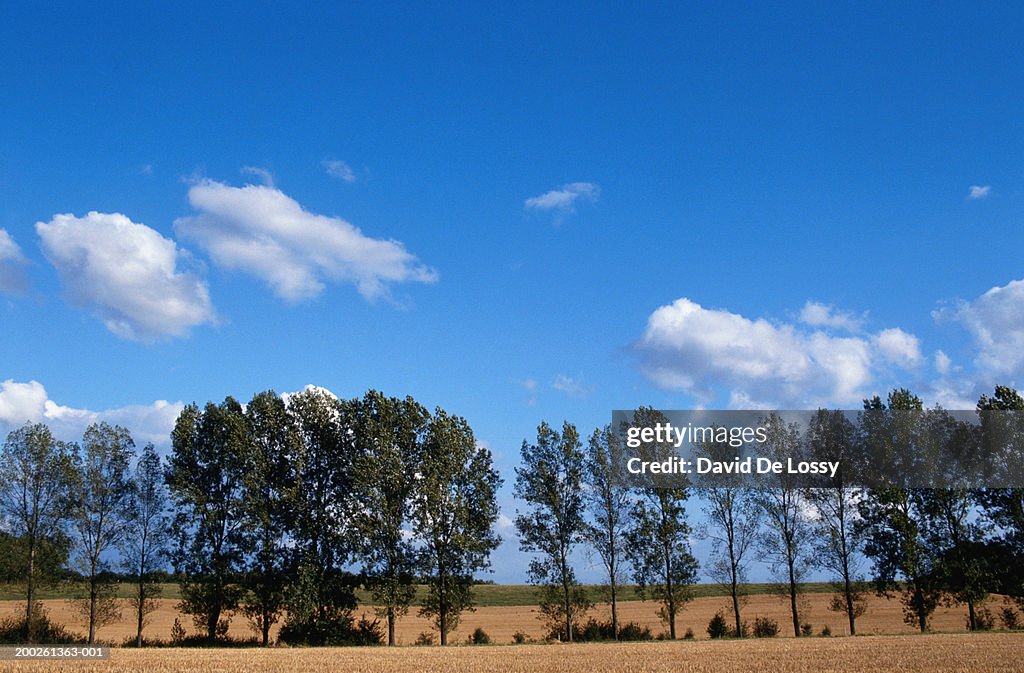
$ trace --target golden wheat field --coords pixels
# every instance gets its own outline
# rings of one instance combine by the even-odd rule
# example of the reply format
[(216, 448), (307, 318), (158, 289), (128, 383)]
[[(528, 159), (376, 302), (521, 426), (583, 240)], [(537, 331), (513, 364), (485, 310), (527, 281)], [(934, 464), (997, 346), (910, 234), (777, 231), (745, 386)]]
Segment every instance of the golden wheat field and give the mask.
[[(543, 639), (544, 630), (536, 607), (524, 606), (503, 607), (483, 607), (465, 614), (459, 627), (451, 636), (450, 642), (460, 642), (477, 627), (483, 628), (496, 644), (510, 644), (516, 631), (536, 640)], [(898, 600), (870, 597), (866, 614), (858, 620), (858, 634), (913, 634), (915, 629), (903, 623), (901, 606)], [(677, 619), (677, 632), (680, 637), (690, 628), (698, 639), (707, 638), (706, 629), (709, 620), (720, 609), (729, 614), (727, 599), (723, 597), (702, 597), (691, 601)], [(817, 634), (827, 624), (834, 635), (847, 635), (848, 629), (843, 616), (828, 610), (829, 593), (806, 594), (803, 616)], [(752, 624), (756, 616), (767, 616), (779, 621), (781, 636), (792, 636), (787, 603), (772, 595), (751, 595), (744, 609), (744, 620)], [(162, 599), (158, 610), (149, 616), (150, 621), (145, 633), (148, 638), (169, 640), (174, 618), (180, 617), (183, 625), (191, 631), (191, 620), (175, 611), (176, 600)], [(651, 602), (629, 601), (619, 603), (619, 623), (634, 621), (650, 628), (656, 634), (666, 630), (657, 615), (658, 605)], [(79, 633), (86, 633), (86, 624), (64, 599), (43, 601), (52, 619)], [(103, 627), (98, 632), (98, 640), (118, 644), (135, 635), (135, 626), (126, 604), (120, 622)], [(413, 644), (420, 633), (430, 630), (430, 622), (415, 615), (415, 608), (397, 624), (396, 633), (398, 644)], [(965, 609), (961, 607), (940, 607), (933, 616), (932, 628), (937, 631), (959, 631), (965, 628)], [(254, 636), (243, 616), (235, 616), (229, 634), (240, 638)], [(24, 608), (24, 603), (3, 600), (0, 604), (0, 619)], [(607, 606), (599, 606), (587, 615), (605, 620), (608, 616)], [(998, 599), (991, 599), (994, 613), (1001, 604)], [(359, 608), (372, 617), (372, 608)]]
[(183, 673), (258, 672), (291, 673), (325, 671), (400, 673), (471, 673), (497, 671), (515, 673), (658, 673), (807, 672), (854, 671), (861, 673), (892, 671), (931, 673), (991, 673), (1024, 671), (1024, 634), (941, 634), (921, 636), (868, 636), (864, 637), (612, 644), (487, 646), (386, 648), (260, 649), (227, 650), (165, 649), (136, 650), (115, 649), (107, 662), (0, 662), (0, 671), (71, 673)]

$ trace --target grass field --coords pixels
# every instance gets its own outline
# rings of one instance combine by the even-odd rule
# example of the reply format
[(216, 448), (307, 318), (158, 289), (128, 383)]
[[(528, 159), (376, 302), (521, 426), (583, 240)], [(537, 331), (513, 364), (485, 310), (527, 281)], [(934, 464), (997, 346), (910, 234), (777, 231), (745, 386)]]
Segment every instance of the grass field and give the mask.
[(437, 648), (361, 648), (209, 650), (162, 649), (156, 650), (115, 650), (107, 662), (22, 662), (0, 661), (0, 671), (71, 673), (222, 673), (337, 671), (396, 673), (480, 673), (498, 671), (521, 673), (688, 673), (766, 673), (770, 672), (809, 673), (847, 671), (862, 673), (898, 671), (906, 673), (1004, 673), (1024, 671), (1024, 634), (941, 634), (921, 636), (870, 636), (853, 638), (675, 642), (620, 644), (484, 646)]

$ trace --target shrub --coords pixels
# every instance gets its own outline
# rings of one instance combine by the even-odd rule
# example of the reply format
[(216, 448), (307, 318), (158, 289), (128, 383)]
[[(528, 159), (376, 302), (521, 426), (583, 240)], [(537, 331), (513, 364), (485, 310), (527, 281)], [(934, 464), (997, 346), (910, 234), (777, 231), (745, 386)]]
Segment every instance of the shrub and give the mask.
[(683, 637), (684, 640), (693, 640), (695, 639), (695, 635), (692, 628), (687, 628), (687, 629)]
[(652, 640), (653, 636), (649, 627), (644, 627), (635, 622), (629, 622), (619, 628), (619, 641), (639, 641)]
[[(66, 630), (62, 625), (50, 621), (46, 611), (40, 603), (35, 603), (31, 623), (34, 644), (69, 644), (85, 642), (83, 638)], [(0, 643), (11, 644), (25, 643), (28, 639), (28, 621), (25, 616), (11, 616), (0, 621)]]
[(717, 639), (726, 637), (731, 633), (727, 622), (724, 616), (721, 612), (717, 612), (708, 623), (707, 632), (710, 638)]
[(364, 615), (357, 621), (349, 614), (345, 614), (336, 619), (319, 622), (289, 622), (282, 627), (279, 636), (281, 642), (291, 645), (365, 646), (370, 645), (381, 645), (384, 641), (384, 634), (379, 619), (370, 620)]
[(480, 626), (473, 631), (468, 638), (467, 642), (470, 644), (479, 645), (491, 644), (491, 639), (487, 633)]
[(757, 617), (754, 622), (753, 634), (755, 638), (760, 638), (775, 637), (778, 632), (778, 622), (768, 617)]
[(518, 631), (513, 634), (513, 642), (516, 644), (523, 644), (531, 641), (531, 638), (526, 634), (520, 631)]
[(434, 645), (434, 636), (433, 632), (429, 631), (422, 631), (417, 637), (415, 641), (416, 645), (425, 646)]
[(178, 645), (184, 642), (186, 635), (184, 628), (179, 618), (176, 617), (171, 629), (171, 640), (173, 644)]
[(813, 633), (812, 625), (809, 623), (805, 623), (801, 625), (800, 630), (801, 636), (807, 637), (812, 635)]
[(1002, 608), (1000, 618), (1005, 629), (1010, 630), (1017, 630), (1020, 626), (1020, 622), (1018, 614), (1014, 608), (1008, 605)]
[(822, 637), (831, 637), (832, 633), (830, 627), (826, 625), (822, 627), (822, 628), (819, 635)]

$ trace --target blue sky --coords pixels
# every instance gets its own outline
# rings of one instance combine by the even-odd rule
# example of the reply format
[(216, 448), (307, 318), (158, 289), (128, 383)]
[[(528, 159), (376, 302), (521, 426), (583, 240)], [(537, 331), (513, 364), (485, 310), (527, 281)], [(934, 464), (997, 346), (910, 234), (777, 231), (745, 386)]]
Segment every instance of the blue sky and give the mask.
[[(170, 9), (73, 3), (51, 9), (10, 7), (0, 32), (0, 430), (42, 419), (72, 438), (95, 417), (116, 420), (162, 443), (181, 403), (317, 385), (347, 397), (375, 388), (464, 415), (496, 455), (507, 483), (503, 511), (515, 514), (510, 485), (520, 446), (541, 419), (574, 421), (587, 434), (617, 407), (857, 406), (862, 397), (902, 384), (950, 407), (969, 405), (997, 383), (1018, 384), (1024, 371), (1024, 275), (1020, 229), (1024, 198), (1024, 53), (1018, 48), (1024, 13), (1005, 7), (863, 4), (754, 9), (744, 5), (517, 6), (311, 5), (300, 12), (258, 3), (179, 3)], [(496, 579), (523, 579), (523, 563), (511, 544), (502, 551)]]

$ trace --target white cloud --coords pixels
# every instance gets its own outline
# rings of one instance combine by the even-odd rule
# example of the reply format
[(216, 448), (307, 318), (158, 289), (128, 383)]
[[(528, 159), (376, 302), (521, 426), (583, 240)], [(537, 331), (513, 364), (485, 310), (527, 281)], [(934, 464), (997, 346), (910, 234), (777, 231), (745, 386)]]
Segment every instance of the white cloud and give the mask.
[(563, 374), (558, 374), (555, 378), (552, 384), (552, 388), (570, 397), (579, 398), (584, 398), (590, 393), (590, 389), (578, 380)]
[(354, 172), (346, 162), (339, 160), (325, 160), (322, 163), (322, 165), (329, 176), (339, 179), (347, 183), (351, 183), (355, 182), (357, 178)]
[(100, 411), (95, 411), (61, 405), (51, 400), (44, 386), (36, 381), (18, 382), (8, 379), (0, 383), (0, 426), (5, 426), (9, 431), (27, 422), (45, 422), (58, 438), (71, 441), (79, 439), (88, 425), (95, 422), (103, 421), (128, 428), (139, 445), (149, 442), (162, 446), (169, 444), (170, 433), (178, 416), (184, 407), (183, 403), (158, 400), (148, 405), (133, 405)]
[(249, 174), (255, 176), (261, 181), (263, 185), (272, 188), (274, 185), (274, 181), (272, 173), (268, 170), (264, 168), (255, 166), (245, 166), (241, 168), (240, 172), (244, 174)]
[(821, 404), (857, 404), (870, 393), (877, 372), (889, 363), (902, 367), (915, 360), (916, 339), (900, 330), (886, 330), (872, 337), (836, 336), (820, 330), (808, 331), (791, 324), (773, 323), (763, 319), (752, 320), (729, 311), (705, 308), (689, 299), (681, 298), (654, 311), (649, 318), (645, 332), (636, 346), (643, 372), (657, 385), (665, 389), (678, 390), (706, 399), (722, 387), (729, 391), (733, 406), (767, 406), (790, 405), (799, 408)]
[(27, 280), (24, 273), (23, 267), (27, 264), (27, 260), (24, 256), (19, 246), (5, 229), (0, 228), (0, 293), (21, 294), (27, 287)]
[(920, 344), (918, 338), (898, 328), (889, 328), (881, 331), (873, 337), (874, 344), (880, 355), (886, 360), (903, 368), (909, 368), (919, 366), (923, 360), (920, 350)]
[(1024, 373), (1024, 280), (1014, 280), (1004, 286), (994, 287), (972, 301), (961, 301), (951, 307), (932, 312), (937, 321), (954, 321), (960, 323), (970, 334), (978, 351), (974, 364), (983, 372), (991, 376), (1018, 376)]
[(214, 262), (227, 268), (243, 271), (266, 282), (278, 296), (290, 301), (299, 301), (315, 297), (323, 291), (326, 281), (352, 282), (366, 299), (387, 296), (390, 283), (407, 282), (435, 283), (439, 277), (436, 271), (424, 265), (398, 241), (370, 238), (344, 219), (310, 213), (281, 191), (270, 187), (249, 185), (239, 188), (208, 180), (194, 185), (188, 190), (189, 202), (200, 214), (176, 220), (174, 227), (179, 236), (194, 241), (208, 252)]
[(564, 185), (558, 189), (552, 190), (540, 195), (528, 198), (525, 202), (525, 208), (533, 210), (549, 211), (553, 210), (565, 213), (571, 213), (575, 211), (576, 202), (580, 201), (596, 203), (600, 195), (600, 188), (595, 184), (587, 182), (577, 182)]
[(854, 332), (860, 331), (867, 313), (857, 316), (850, 312), (840, 311), (830, 305), (808, 300), (803, 307), (799, 316), (799, 320), (806, 324), (817, 327), (829, 327)]
[(934, 355), (934, 365), (937, 372), (942, 376), (948, 375), (951, 369), (952, 363), (951, 358), (946, 353), (941, 350), (937, 350)]
[(981, 186), (977, 185), (972, 185), (969, 187), (968, 200), (977, 200), (987, 198), (991, 193), (991, 187), (988, 185)]
[(214, 321), (215, 316), (206, 283), (195, 273), (178, 270), (179, 265), (188, 260), (187, 253), (146, 225), (132, 222), (126, 215), (91, 212), (81, 219), (70, 214), (55, 215), (49, 223), (37, 222), (36, 227), (45, 256), (58, 271), (69, 302), (93, 313), (115, 334), (126, 339), (149, 341), (161, 338), (186, 336), (192, 327)]

